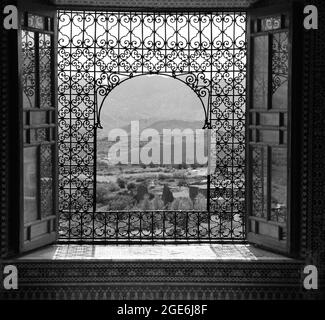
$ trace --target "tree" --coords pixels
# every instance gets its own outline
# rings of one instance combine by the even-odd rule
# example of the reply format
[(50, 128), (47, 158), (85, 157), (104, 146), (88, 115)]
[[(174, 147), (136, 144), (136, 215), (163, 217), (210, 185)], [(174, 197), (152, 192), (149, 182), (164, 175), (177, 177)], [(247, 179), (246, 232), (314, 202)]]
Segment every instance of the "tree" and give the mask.
[(122, 189), (124, 189), (126, 184), (124, 180), (123, 179), (119, 177), (116, 182), (117, 182), (118, 186)]
[(149, 193), (148, 192), (147, 186), (143, 185), (145, 184), (141, 184), (139, 185), (138, 185), (137, 189), (137, 193), (135, 197), (138, 203), (143, 200), (145, 195)]
[(130, 191), (134, 189), (136, 189), (136, 187), (135, 183), (131, 182), (127, 184), (127, 189)]
[(163, 201), (165, 206), (167, 206), (170, 202), (171, 204), (174, 200), (173, 194), (167, 184), (165, 184), (163, 188), (162, 199)]

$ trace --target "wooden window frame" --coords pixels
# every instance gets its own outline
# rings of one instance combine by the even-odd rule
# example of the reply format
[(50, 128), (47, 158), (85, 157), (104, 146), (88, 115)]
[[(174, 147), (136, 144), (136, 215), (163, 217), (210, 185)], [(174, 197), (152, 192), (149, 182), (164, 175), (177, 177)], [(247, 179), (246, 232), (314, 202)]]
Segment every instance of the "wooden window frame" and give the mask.
[[(11, 223), (9, 224), (10, 228), (9, 245), (9, 252), (17, 252), (19, 244), (17, 242), (17, 228), (14, 228), (14, 225), (19, 222), (17, 218), (13, 215), (10, 220)], [(20, 193), (22, 193), (21, 173), (22, 168), (11, 172), (13, 178), (10, 182), (9, 188), (12, 190), (20, 190)], [(17, 137), (17, 132), (21, 132), (20, 125), (23, 122), (22, 115), (18, 113), (18, 115), (15, 110), (11, 112), (11, 118), (14, 116), (18, 118), (18, 123), (17, 127), (13, 126), (11, 127), (12, 137)], [(293, 235), (294, 231), (291, 235), (294, 245), (292, 252), (295, 257), (299, 254), (299, 248), (298, 244), (299, 240), (299, 235)], [(297, 135), (294, 140), (296, 142), (292, 158), (296, 158), (293, 155), (300, 155), (301, 153), (300, 145), (301, 139), (301, 135)], [(295, 189), (295, 195), (299, 193), (299, 187), (300, 183), (299, 175), (293, 175), (290, 185), (294, 182), (296, 186)], [(301, 118), (297, 113), (295, 117), (297, 118), (296, 123), (294, 120), (295, 126), (294, 131), (299, 133), (298, 129), (301, 124)], [(299, 228), (299, 216), (292, 224), (292, 229), (298, 232)], [(17, 157), (12, 150), (18, 150), (15, 148), (11, 148), (10, 156), (16, 160), (16, 164), (19, 164), (19, 168), (21, 165), (21, 161), (17, 161)], [(12, 203), (12, 208), (16, 208), (21, 213), (21, 206), (22, 205), (15, 201), (13, 205)], [(299, 102), (299, 95), (297, 92), (292, 98), (295, 102)], [(295, 172), (300, 172), (300, 165), (296, 163), (294, 167)], [(301, 58), (301, 53), (299, 49), (295, 55), (296, 59)], [(295, 201), (295, 207), (299, 211), (299, 206), (297, 201)], [(176, 9), (169, 9), (172, 11), (181, 11), (183, 10), (178, 8)], [(296, 23), (292, 25), (298, 26), (299, 20), (297, 16)], [(20, 181), (19, 186), (21, 188), (17, 188), (15, 182)], [(61, 9), (66, 9), (66, 7), (57, 7), (56, 10)], [(296, 77), (294, 82), (300, 83)], [(294, 197), (291, 193), (290, 199), (294, 199)], [(20, 147), (21, 145), (21, 140), (19, 137), (18, 141), (20, 141)], [(235, 9), (231, 9), (228, 11), (232, 11)], [(15, 165), (15, 161), (11, 164)], [(123, 9), (128, 10), (130, 9), (122, 8)], [(55, 68), (55, 75), (57, 70)], [(104, 8), (107, 9), (113, 9), (111, 8)], [(159, 7), (157, 10), (161, 10)], [(295, 42), (293, 39), (293, 45)], [(17, 68), (14, 65), (13, 68)], [(18, 50), (19, 46), (16, 47)], [(295, 37), (298, 39), (298, 36)]]

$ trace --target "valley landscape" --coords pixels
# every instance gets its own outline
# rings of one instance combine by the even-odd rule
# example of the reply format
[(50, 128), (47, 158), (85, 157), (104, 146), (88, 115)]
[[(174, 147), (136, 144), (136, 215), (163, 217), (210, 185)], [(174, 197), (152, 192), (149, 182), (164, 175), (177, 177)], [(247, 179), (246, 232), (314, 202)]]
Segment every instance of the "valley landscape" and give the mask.
[[(190, 145), (186, 139), (186, 133), (180, 144), (175, 145), (175, 136), (168, 146), (163, 142), (163, 129), (193, 130), (202, 129), (204, 122), (204, 114), (201, 103), (186, 86), (178, 81), (163, 77), (155, 77), (154, 82), (152, 77), (141, 77), (133, 81), (132, 96), (126, 95), (132, 89), (125, 84), (112, 91), (109, 101), (102, 109), (101, 118), (102, 130), (98, 130), (97, 141), (97, 211), (126, 210), (200, 210), (205, 211), (207, 207), (206, 191), (207, 187), (207, 163), (198, 163), (196, 157), (190, 162), (186, 153), (195, 154), (195, 148), (198, 144), (202, 146), (206, 157), (207, 155), (207, 135), (195, 135), (194, 145)], [(140, 134), (146, 129), (154, 129), (159, 133), (160, 137), (158, 144), (152, 146), (160, 148), (160, 161), (156, 163), (142, 163), (141, 158), (138, 164), (131, 163), (131, 150), (135, 147), (131, 143), (131, 121), (138, 121)], [(108, 136), (109, 130), (118, 128), (125, 131), (127, 142), (121, 145), (121, 152), (125, 152), (128, 156), (128, 164), (117, 163), (108, 152), (117, 141), (109, 141)], [(171, 163), (165, 164), (163, 158), (163, 153), (166, 148), (171, 152)], [(195, 195), (190, 194), (190, 186), (201, 186), (202, 192)], [(181, 161), (175, 161), (175, 150), (179, 151), (182, 147)], [(145, 147), (148, 141), (140, 141), (140, 150)]]

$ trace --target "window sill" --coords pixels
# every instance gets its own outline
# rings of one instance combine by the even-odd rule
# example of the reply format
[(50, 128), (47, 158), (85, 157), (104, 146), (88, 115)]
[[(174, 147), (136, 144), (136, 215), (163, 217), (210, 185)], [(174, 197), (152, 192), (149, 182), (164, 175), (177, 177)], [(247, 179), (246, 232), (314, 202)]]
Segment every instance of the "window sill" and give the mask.
[(49, 246), (21, 256), (17, 260), (24, 261), (47, 260), (90, 260), (129, 261), (269, 261), (278, 262), (282, 261), (287, 262), (296, 260), (284, 256), (260, 249), (248, 244), (190, 244), (168, 245), (159, 244), (151, 245), (85, 245), (63, 244)]
[(22, 256), (5, 263), (17, 265), (19, 280), (19, 290), (12, 290), (5, 293), (5, 299), (94, 299), (98, 300), (145, 299), (181, 300), (234, 299), (301, 299), (304, 294), (302, 289), (301, 278), (303, 267), (303, 262), (262, 250), (246, 244), (231, 244), (171, 245), (75, 245), (53, 245)]

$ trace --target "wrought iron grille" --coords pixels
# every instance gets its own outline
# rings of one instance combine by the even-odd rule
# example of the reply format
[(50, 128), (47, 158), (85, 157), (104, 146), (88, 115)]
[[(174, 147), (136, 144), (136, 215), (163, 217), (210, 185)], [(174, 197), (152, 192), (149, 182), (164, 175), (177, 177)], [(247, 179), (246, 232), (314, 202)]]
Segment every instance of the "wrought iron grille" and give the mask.
[[(246, 14), (242, 12), (178, 13), (79, 11), (58, 11), (59, 27), (58, 65), (59, 87), (59, 207), (60, 211), (59, 236), (61, 240), (95, 241), (148, 240), (242, 240), (245, 233), (243, 220), (244, 208), (245, 137), (246, 77)], [(207, 212), (191, 211), (141, 211), (96, 212), (96, 143), (97, 131), (101, 128), (100, 117), (101, 109), (106, 98), (113, 89), (127, 79), (146, 74), (168, 75), (187, 84), (201, 100), (205, 113), (204, 127), (209, 129), (212, 137), (210, 162), (209, 205)]]

